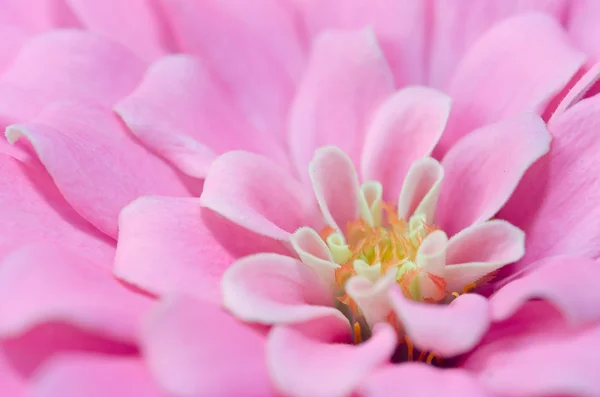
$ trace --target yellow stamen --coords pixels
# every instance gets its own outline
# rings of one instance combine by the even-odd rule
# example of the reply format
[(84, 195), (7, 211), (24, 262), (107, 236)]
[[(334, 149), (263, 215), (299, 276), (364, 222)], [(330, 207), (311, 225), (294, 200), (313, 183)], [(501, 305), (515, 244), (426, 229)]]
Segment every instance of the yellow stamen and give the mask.
[(404, 338), (405, 339), (407, 347), (407, 361), (413, 361), (413, 346), (412, 342), (408, 336), (406, 334)]
[(431, 364), (433, 359), (437, 357), (435, 353), (431, 352), (430, 352), (427, 358), (426, 362), (427, 364)]
[(456, 298), (458, 298), (459, 297), (459, 293), (455, 292), (452, 292), (452, 295)]
[(354, 334), (354, 343), (357, 344), (361, 343), (362, 341), (361, 332), (361, 328), (359, 323), (357, 322), (355, 322), (353, 326)]

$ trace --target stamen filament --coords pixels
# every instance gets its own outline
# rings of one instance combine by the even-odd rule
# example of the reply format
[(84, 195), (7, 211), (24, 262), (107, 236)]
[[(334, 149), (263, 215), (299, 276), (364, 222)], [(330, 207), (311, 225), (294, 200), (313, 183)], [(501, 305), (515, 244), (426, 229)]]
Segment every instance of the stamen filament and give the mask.
[(425, 351), (421, 351), (421, 352), (417, 360), (417, 361), (422, 362), (424, 360), (426, 352)]
[(360, 324), (357, 322), (355, 322), (353, 326), (354, 336), (354, 343), (357, 344), (361, 343), (362, 342), (361, 329)]
[(430, 352), (427, 358), (426, 362), (427, 364), (431, 364), (434, 357), (435, 359), (437, 356), (434, 352)]
[(404, 338), (405, 339), (407, 347), (407, 361), (413, 361), (413, 344), (409, 337), (406, 334)]

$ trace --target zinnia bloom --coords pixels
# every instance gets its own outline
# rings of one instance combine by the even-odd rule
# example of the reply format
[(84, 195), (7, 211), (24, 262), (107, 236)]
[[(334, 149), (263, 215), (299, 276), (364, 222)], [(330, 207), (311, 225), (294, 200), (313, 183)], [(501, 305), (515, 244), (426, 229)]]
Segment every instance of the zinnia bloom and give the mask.
[(599, 297), (596, 289), (599, 228), (596, 224), (598, 169), (595, 129), (600, 112), (596, 81), (599, 75), (595, 1), (375, 1), (319, 1), (64, 0), (8, 1), (2, 2), (0, 61), (0, 117), (8, 139), (0, 144), (2, 174), (0, 260), (0, 396), (134, 395), (139, 396), (380, 396), (395, 395), (586, 396), (600, 394), (593, 348), (600, 343)]

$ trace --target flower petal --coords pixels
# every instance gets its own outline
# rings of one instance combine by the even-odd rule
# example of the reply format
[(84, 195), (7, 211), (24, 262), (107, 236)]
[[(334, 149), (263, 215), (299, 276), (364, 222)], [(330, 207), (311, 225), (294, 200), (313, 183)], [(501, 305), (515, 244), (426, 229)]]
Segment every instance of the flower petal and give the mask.
[(33, 122), (7, 127), (6, 136), (10, 142), (15, 142), (22, 134), (31, 142), (38, 156), (56, 183), (60, 191), (77, 212), (100, 230), (113, 237), (117, 237), (117, 219), (119, 211), (132, 200), (142, 195), (155, 194), (182, 196), (190, 196), (188, 190), (175, 172), (153, 155), (148, 152), (129, 136), (109, 109), (78, 101), (56, 103), (47, 107)]
[(284, 164), (282, 148), (272, 139), (258, 139), (258, 133), (247, 120), (227, 93), (218, 83), (200, 60), (188, 55), (171, 55), (162, 58), (151, 65), (142, 82), (135, 91), (115, 105), (115, 109), (134, 134), (147, 145), (189, 175), (203, 179), (216, 154), (233, 149), (244, 149), (266, 155)]
[(430, 155), (442, 134), (450, 112), (451, 101), (449, 97), (439, 91), (424, 87), (409, 87), (401, 90), (392, 95), (379, 107), (367, 132), (361, 160), (361, 169), (363, 180), (375, 180), (381, 182), (384, 187), (384, 200), (389, 201), (396, 200), (401, 190), (402, 184), (412, 164), (419, 159)]
[(568, 90), (557, 106), (551, 117), (554, 118), (561, 114), (573, 105), (589, 94), (597, 85), (596, 85), (600, 79), (600, 61), (590, 66), (588, 70), (582, 69), (578, 75), (574, 78), (575, 82)]
[(184, 296), (175, 296), (159, 303), (145, 324), (142, 334), (143, 348), (148, 366), (158, 383), (171, 395), (189, 397), (202, 395), (220, 397), (240, 395), (262, 397), (274, 396), (268, 377), (265, 359), (265, 345), (264, 336), (242, 323), (236, 320), (216, 305)]
[(300, 9), (306, 29), (313, 38), (325, 30), (334, 29), (349, 30), (372, 26), (386, 58), (394, 74), (397, 86), (404, 86), (410, 84), (423, 83), (426, 79), (426, 59), (425, 54), (427, 43), (427, 22), (429, 5), (420, 1), (384, 0), (372, 0), (366, 8), (362, 0), (331, 0), (324, 2), (320, 0), (294, 0), (295, 5)]
[(237, 260), (226, 272), (222, 279), (223, 303), (236, 317), (248, 322), (256, 322), (266, 324), (289, 323), (296, 323), (322, 317), (335, 317), (340, 321), (347, 324), (347, 320), (337, 309), (333, 308), (334, 298), (328, 288), (308, 266), (293, 258), (281, 255), (264, 253), (250, 256)]
[(491, 392), (507, 396), (540, 396), (557, 395), (594, 396), (600, 394), (600, 382), (597, 375), (597, 369), (600, 365), (600, 357), (589, 349), (593, 346), (597, 346), (600, 342), (600, 327), (596, 326), (590, 330), (571, 334), (561, 338), (544, 343), (531, 343), (515, 348), (504, 350), (491, 359), (487, 363), (479, 372), (479, 378)]
[(45, 241), (53, 244), (73, 247), (84, 257), (99, 266), (110, 267), (114, 256), (114, 242), (104, 235), (78, 215), (64, 199), (52, 180), (40, 164), (24, 164), (14, 158), (1, 154), (0, 159), (0, 212), (0, 261), (12, 250), (33, 242)]
[(23, 29), (15, 26), (9, 22), (5, 24), (0, 22), (0, 36), (4, 38), (0, 44), (0, 73), (4, 73), (12, 64), (23, 45), (27, 40), (29, 36), (27, 32)]
[(551, 152), (531, 168), (523, 178), (517, 190), (498, 216), (523, 229), (527, 236), (527, 252), (518, 267), (520, 268), (542, 258), (564, 254), (596, 258), (600, 255), (600, 247), (596, 243), (600, 237), (600, 227), (592, 220), (600, 216), (600, 208), (594, 204), (600, 199), (600, 179), (595, 177), (600, 171), (600, 165), (597, 154), (599, 149), (595, 126), (600, 123), (600, 96), (596, 96), (577, 103), (562, 114), (552, 119), (549, 123), (548, 128), (553, 137)]
[(4, 0), (0, 9), (0, 17), (5, 23), (9, 22), (13, 25), (20, 26), (24, 29), (31, 32), (36, 33), (51, 29), (55, 29), (59, 27), (78, 27), (79, 25), (77, 20), (64, 0), (30, 0), (26, 1), (16, 0)]
[(23, 376), (16, 371), (2, 352), (0, 355), (0, 395), (5, 396), (20, 397), (25, 395), (26, 381)]
[(346, 283), (345, 288), (346, 293), (355, 301), (370, 326), (374, 325), (385, 320), (392, 310), (388, 297), (390, 288), (396, 281), (396, 277), (397, 273), (396, 269), (392, 269), (374, 283), (364, 277), (358, 276), (351, 277)]
[(484, 397), (491, 397), (474, 377), (466, 371), (459, 369), (438, 368), (422, 363), (403, 363), (399, 365), (389, 365), (373, 373), (361, 384), (358, 390), (359, 395), (363, 397), (386, 397), (394, 395), (461, 397), (468, 395)]
[(430, 42), (429, 55), (430, 67), (429, 84), (435, 87), (445, 87), (455, 72), (464, 53), (469, 51), (482, 35), (499, 23), (509, 23), (500, 21), (516, 15), (534, 11), (538, 11), (550, 15), (562, 23), (566, 21), (575, 2), (568, 0), (528, 1), (516, 0), (508, 0), (500, 2), (493, 0), (469, 0), (455, 2), (437, 1), (427, 4), (433, 18), (432, 22), (436, 29), (430, 29)]
[(595, 22), (600, 16), (600, 7), (597, 1), (591, 0), (582, 0), (575, 2), (570, 2), (569, 17), (567, 28), (570, 37), (576, 45), (588, 54), (593, 61), (600, 61), (600, 46), (597, 40), (592, 39), (600, 33), (600, 27)]
[(357, 346), (339, 343), (339, 336), (344, 330), (323, 329), (316, 335), (306, 335), (299, 329), (289, 326), (277, 326), (271, 332), (268, 339), (267, 354), (271, 376), (277, 388), (282, 394), (292, 397), (343, 397), (351, 394), (365, 376), (390, 359), (396, 345), (397, 337), (393, 329), (387, 324), (380, 324), (374, 330), (372, 337), (365, 342)]
[(114, 273), (120, 278), (156, 295), (160, 295), (173, 291), (185, 292), (195, 296), (219, 303), (221, 299), (220, 280), (223, 273), (233, 260), (232, 256), (222, 247), (205, 224), (201, 215), (201, 208), (196, 198), (144, 197), (136, 200), (123, 209), (119, 218), (119, 237), (114, 268)]
[(294, 90), (304, 68), (305, 56), (293, 16), (283, 3), (273, 0), (256, 0), (251, 3), (243, 1), (224, 2), (213, 0), (203, 1), (173, 0), (160, 0), (159, 2), (182, 52), (191, 53), (204, 61), (224, 89), (230, 93), (250, 121), (261, 133), (261, 140), (273, 140), (284, 144), (286, 118)]
[(220, 156), (212, 165), (204, 184), (203, 192), (200, 199), (201, 205), (212, 210), (235, 223), (263, 236), (278, 240), (286, 241), (291, 233), (300, 227), (311, 224), (314, 210), (313, 200), (307, 189), (285, 170), (261, 156), (247, 152), (233, 151)]
[(535, 269), (521, 278), (511, 282), (504, 286), (490, 298), (490, 303), (493, 321), (500, 321), (505, 320), (514, 314), (526, 302), (532, 299), (543, 299), (554, 305), (572, 325), (578, 326), (600, 321), (600, 307), (589, 303), (600, 301), (600, 292), (596, 287), (600, 272), (596, 262), (587, 258), (562, 256), (542, 260), (535, 265)]
[(323, 240), (315, 230), (307, 227), (302, 227), (290, 236), (291, 244), (303, 263), (310, 267), (321, 279), (324, 283), (333, 282), (335, 269), (339, 267), (333, 260), (330, 250)]
[(477, 130), (465, 137), (450, 150), (442, 162), (446, 174), (441, 190), (436, 221), (450, 236), (469, 226), (492, 218), (508, 200), (526, 171), (534, 162), (549, 151), (551, 137), (541, 119), (533, 114), (524, 114)]
[(158, 397), (163, 396), (154, 382), (141, 359), (137, 358), (114, 357), (98, 355), (71, 354), (64, 356), (60, 356), (51, 360), (42, 367), (31, 384), (30, 397), (79, 397), (83, 396), (90, 397), (102, 397), (106, 396), (123, 397), (135, 396), (152, 397)]
[(436, 209), (440, 191), (441, 184), (444, 177), (444, 168), (433, 158), (426, 157), (418, 160), (413, 163), (408, 171), (403, 183), (398, 200), (398, 214), (400, 218), (408, 221), (412, 215), (419, 214), (423, 214), (425, 222), (432, 224), (435, 219)]
[(363, 143), (363, 137), (373, 111), (393, 90), (393, 78), (371, 29), (364, 29), (355, 31), (330, 31), (323, 34), (315, 41), (311, 58), (305, 77), (300, 86), (291, 110), (290, 121), (290, 148), (293, 160), (302, 179), (306, 179), (309, 162), (318, 148), (329, 145), (335, 145), (348, 154), (357, 167)]
[(449, 240), (446, 253), (446, 261), (447, 265), (444, 270), (444, 277), (447, 283), (447, 291), (460, 291), (469, 284), (474, 283), (504, 266), (518, 261), (525, 253), (525, 234), (519, 229), (504, 220), (494, 220), (472, 226), (458, 233)]
[(39, 324), (55, 321), (60, 321), (93, 331), (98, 334), (127, 342), (136, 340), (140, 317), (152, 302), (144, 296), (133, 292), (117, 282), (109, 273), (62, 249), (46, 245), (30, 245), (17, 250), (6, 258), (0, 269), (0, 334), (6, 336), (17, 335)]
[[(111, 105), (122, 96), (132, 91), (143, 75), (146, 65), (126, 48), (105, 38), (88, 32), (77, 30), (56, 30), (33, 37), (26, 42), (13, 64), (1, 78), (2, 85), (9, 85), (32, 91), (28, 106), (38, 105), (36, 110), (40, 112), (45, 102), (56, 100), (77, 98), (95, 102), (105, 105)], [(23, 117), (34, 113), (34, 109), (24, 109), (19, 113), (7, 114), (13, 117), (13, 122), (21, 122)], [(15, 107), (11, 106), (2, 113), (4, 114)], [(1, 101), (7, 101), (11, 98), (6, 98)], [(44, 67), (40, 68), (41, 63)]]
[(53, 358), (66, 354), (77, 353), (110, 356), (126, 356), (133, 357), (138, 355), (138, 347), (130, 342), (120, 342), (102, 335), (91, 330), (87, 331), (75, 325), (68, 324), (59, 320), (46, 322), (35, 326), (26, 332), (10, 338), (3, 338), (0, 348), (10, 367), (18, 373), (29, 384), (32, 378), (44, 364)]
[(406, 333), (414, 344), (419, 350), (431, 351), (445, 357), (459, 355), (472, 349), (481, 339), (489, 328), (490, 318), (488, 303), (484, 297), (474, 294), (461, 295), (448, 305), (435, 305), (418, 302), (407, 299), (399, 288), (391, 288), (389, 298), (392, 306)]
[(70, 7), (84, 27), (88, 30), (110, 38), (133, 50), (143, 59), (150, 61), (164, 54), (166, 47), (163, 43), (164, 39), (161, 23), (153, 11), (148, 1), (144, 0), (131, 0), (124, 2), (117, 0), (113, 0), (98, 2), (92, 2), (84, 0), (66, 0)]
[(476, 128), (527, 111), (531, 111), (541, 115), (552, 98), (562, 90), (585, 62), (585, 56), (571, 46), (563, 28), (552, 17), (543, 14), (527, 13), (506, 20), (496, 25), (479, 38), (462, 60), (449, 86), (447, 91), (454, 100), (452, 113), (446, 129), (434, 154), (439, 158), (458, 140)]
[(317, 150), (313, 159), (309, 165), (309, 172), (316, 198), (325, 222), (331, 227), (343, 233), (348, 222), (356, 220), (359, 215), (359, 201), (360, 197), (358, 176), (350, 158), (337, 147), (325, 147)]

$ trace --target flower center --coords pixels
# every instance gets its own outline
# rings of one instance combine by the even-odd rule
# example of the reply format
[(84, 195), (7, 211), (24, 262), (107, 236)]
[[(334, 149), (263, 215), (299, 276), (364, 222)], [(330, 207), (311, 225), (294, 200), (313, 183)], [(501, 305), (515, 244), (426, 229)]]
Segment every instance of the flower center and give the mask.
[[(358, 275), (375, 282), (392, 268), (396, 268), (396, 281), (402, 289), (405, 296), (411, 299), (438, 302), (447, 296), (445, 289), (446, 285), (444, 278), (428, 273), (424, 274), (415, 262), (418, 250), (424, 239), (432, 232), (440, 229), (436, 226), (427, 224), (421, 216), (414, 216), (408, 221), (398, 217), (397, 212), (393, 206), (382, 202), (383, 218), (378, 225), (370, 225), (363, 219), (358, 219), (348, 223), (343, 236), (330, 227), (325, 227), (320, 234), (328, 246), (335, 262), (340, 266), (335, 271), (335, 283), (340, 291), (344, 291), (344, 286), (350, 277)], [(433, 294), (422, 295), (418, 280), (421, 276), (428, 277), (434, 287)], [(350, 298), (343, 292), (338, 299), (343, 303), (351, 305)]]

